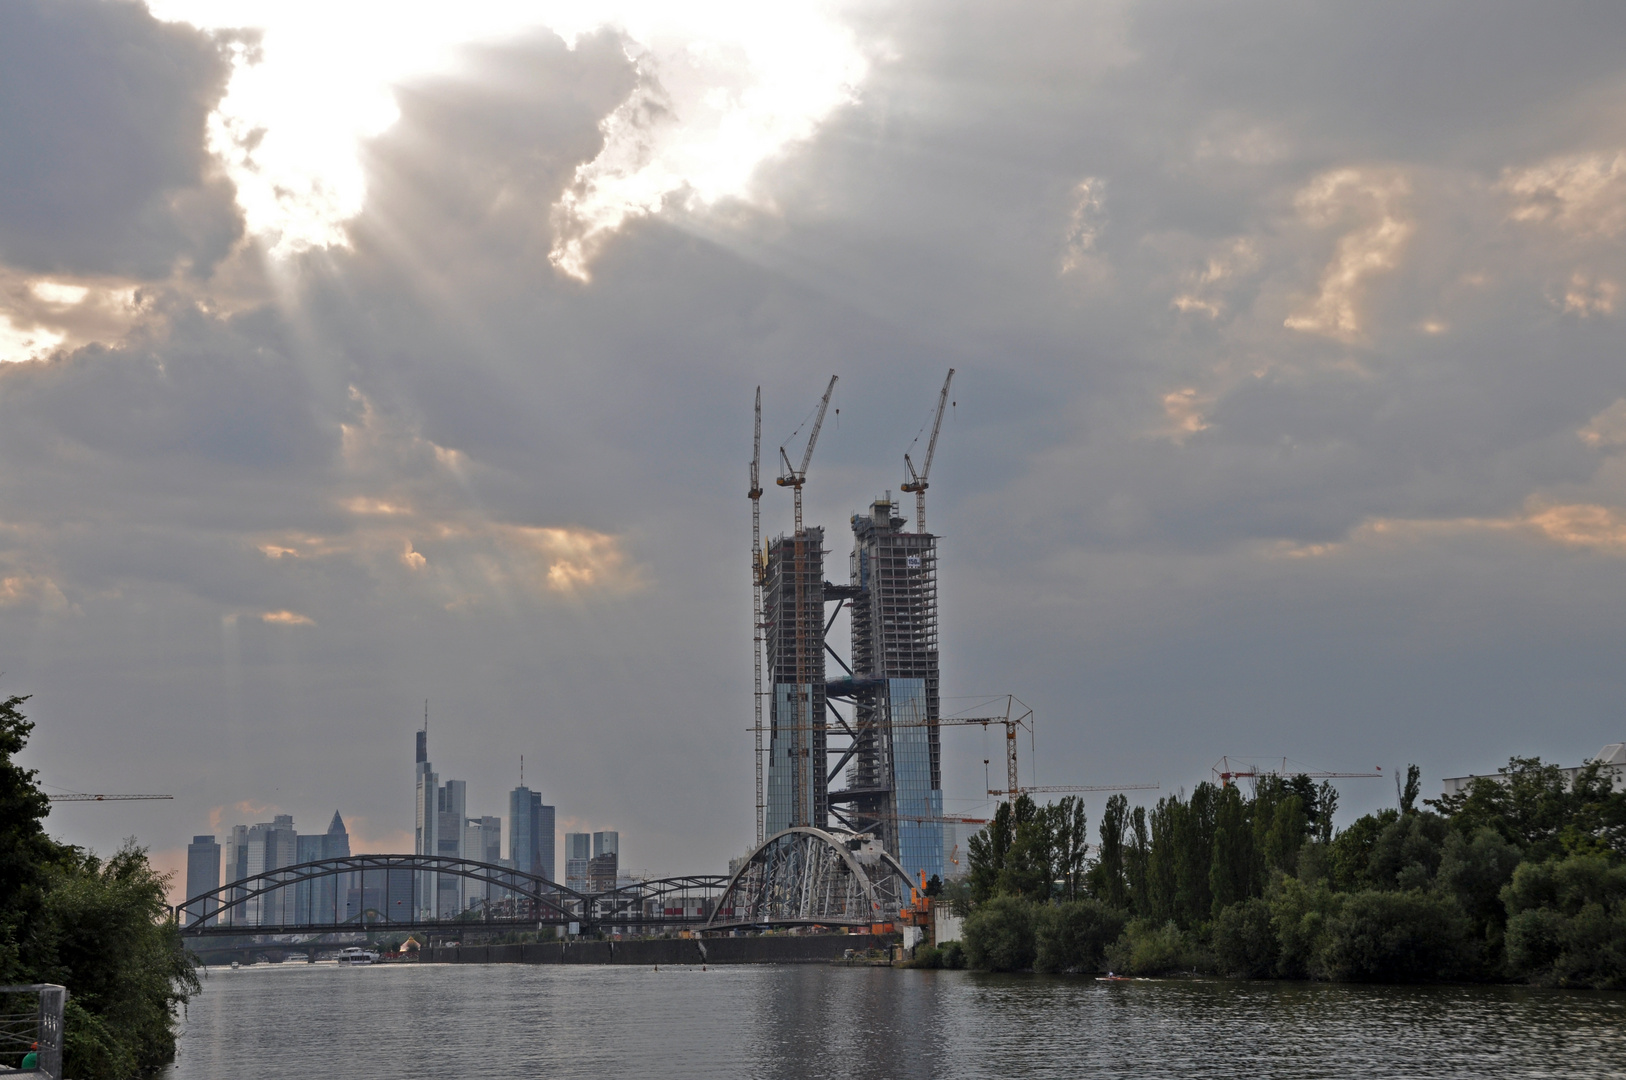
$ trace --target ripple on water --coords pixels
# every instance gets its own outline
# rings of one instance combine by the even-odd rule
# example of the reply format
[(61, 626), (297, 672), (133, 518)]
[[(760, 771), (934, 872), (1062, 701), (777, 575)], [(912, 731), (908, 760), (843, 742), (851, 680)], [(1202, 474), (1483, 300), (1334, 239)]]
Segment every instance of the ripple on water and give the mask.
[(543, 1076), (712, 1077), (722, 1075), (863, 1080), (873, 1077), (1246, 1077), (1250, 1080), (1373, 1077), (1626, 1077), (1626, 994), (1548, 991), (1508, 987), (1369, 987), (1184, 980), (1101, 983), (1077, 977), (1004, 976), (811, 965), (641, 968), (492, 965), (393, 965), (347, 970), (328, 964), (284, 964), (213, 970), (189, 1008), (171, 1080), (450, 1077), (513, 1080)]

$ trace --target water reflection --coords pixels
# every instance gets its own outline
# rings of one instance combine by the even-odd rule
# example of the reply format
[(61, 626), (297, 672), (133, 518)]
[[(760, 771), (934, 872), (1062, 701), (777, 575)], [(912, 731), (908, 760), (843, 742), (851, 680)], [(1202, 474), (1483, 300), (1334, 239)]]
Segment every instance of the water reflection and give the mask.
[(1088, 979), (806, 966), (636, 969), (611, 967), (393, 966), (348, 970), (329, 965), (285, 964), (213, 971), (189, 1012), (173, 1080), (342, 1076), (350, 1080), (445, 1076), (505, 1080), (546, 1076), (797, 1077), (861, 1080), (888, 1077), (1321, 1077), (1626, 1077), (1626, 995), (1491, 987), (1404, 988), (1180, 981), (1103, 984)]

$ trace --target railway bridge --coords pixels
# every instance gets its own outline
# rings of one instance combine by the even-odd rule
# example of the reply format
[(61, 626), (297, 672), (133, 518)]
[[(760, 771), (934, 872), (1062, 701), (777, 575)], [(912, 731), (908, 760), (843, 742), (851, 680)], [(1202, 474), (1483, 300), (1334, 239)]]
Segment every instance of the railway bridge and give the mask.
[[(675, 929), (716, 932), (792, 927), (858, 927), (893, 921), (909, 898), (909, 877), (873, 836), (838, 831), (795, 827), (767, 839), (730, 875), (690, 875), (640, 881), (602, 892), (576, 891), (538, 875), (482, 861), (431, 855), (371, 854), (311, 861), (261, 872), (194, 896), (171, 909), (183, 935), (189, 938), (290, 936), (307, 937), (392, 930), (456, 932), (537, 929), (575, 924), (581, 931), (656, 934)], [(446, 877), (458, 879), (459, 910), (454, 915), (438, 911), (421, 900), (440, 896), (439, 880)]]

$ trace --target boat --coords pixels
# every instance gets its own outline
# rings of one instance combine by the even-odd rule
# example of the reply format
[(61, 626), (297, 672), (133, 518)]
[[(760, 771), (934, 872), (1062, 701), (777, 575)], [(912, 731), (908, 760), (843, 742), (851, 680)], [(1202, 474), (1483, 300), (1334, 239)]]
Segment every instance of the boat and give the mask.
[(336, 958), (338, 963), (342, 965), (369, 965), (379, 962), (379, 954), (359, 947), (352, 946), (340, 950)]

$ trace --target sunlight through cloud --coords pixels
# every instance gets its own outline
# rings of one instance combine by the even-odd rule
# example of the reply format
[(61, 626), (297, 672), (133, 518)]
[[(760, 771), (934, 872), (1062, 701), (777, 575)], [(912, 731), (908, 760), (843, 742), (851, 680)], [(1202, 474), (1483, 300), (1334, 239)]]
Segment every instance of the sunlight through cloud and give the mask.
[(233, 75), (210, 125), (210, 145), (235, 183), (247, 226), (279, 255), (347, 244), (346, 225), (365, 205), (367, 187), (359, 147), (399, 119), (393, 88), (405, 79), (456, 71), (459, 48), (547, 28), (573, 46), (584, 35), (606, 28), (620, 34), (638, 78), (630, 97), (600, 122), (605, 146), (593, 160), (582, 164), (551, 215), (556, 235), (550, 261), (564, 273), (585, 281), (594, 251), (629, 218), (656, 213), (674, 199), (690, 209), (745, 196), (758, 165), (811, 134), (835, 109), (853, 99), (867, 66), (852, 34), (828, 4), (808, 2), (766, 6), (729, 0), (677, 5), (625, 0), (591, 0), (569, 4), (479, 0), (456, 4), (242, 0), (151, 0), (155, 16), (218, 31), (244, 31), (232, 44)]

